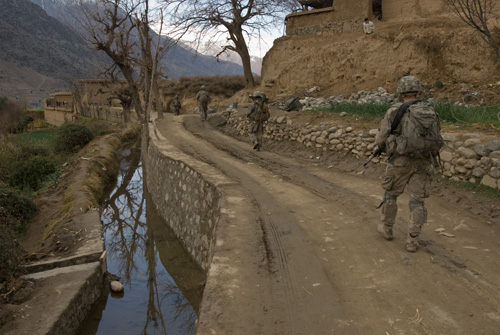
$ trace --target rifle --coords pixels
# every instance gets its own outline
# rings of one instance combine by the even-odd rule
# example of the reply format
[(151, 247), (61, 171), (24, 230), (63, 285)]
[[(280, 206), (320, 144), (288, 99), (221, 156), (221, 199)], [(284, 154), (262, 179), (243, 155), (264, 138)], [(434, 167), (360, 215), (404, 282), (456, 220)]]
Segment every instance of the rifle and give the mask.
[(377, 148), (372, 154), (368, 160), (363, 164), (363, 167), (367, 167), (366, 166), (370, 161), (376, 157), (380, 156), (381, 155), (383, 151), (382, 149), (377, 147)]

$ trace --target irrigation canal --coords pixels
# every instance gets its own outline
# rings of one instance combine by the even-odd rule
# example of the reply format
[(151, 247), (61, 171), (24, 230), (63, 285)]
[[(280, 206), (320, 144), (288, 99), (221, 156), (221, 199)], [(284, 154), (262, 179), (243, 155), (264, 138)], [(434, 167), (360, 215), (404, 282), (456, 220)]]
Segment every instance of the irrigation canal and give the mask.
[(119, 277), (125, 288), (123, 295), (110, 293), (107, 285), (94, 309), (82, 326), (78, 334), (85, 335), (104, 334), (108, 335), (147, 334), (194, 334), (196, 321), (202, 296), (205, 279), (204, 274), (191, 259), (164, 220), (159, 216), (143, 182), (143, 171), (141, 162), (140, 143), (130, 148), (126, 148), (121, 151), (120, 166), (116, 182), (103, 206), (101, 217), (106, 248), (108, 272)]

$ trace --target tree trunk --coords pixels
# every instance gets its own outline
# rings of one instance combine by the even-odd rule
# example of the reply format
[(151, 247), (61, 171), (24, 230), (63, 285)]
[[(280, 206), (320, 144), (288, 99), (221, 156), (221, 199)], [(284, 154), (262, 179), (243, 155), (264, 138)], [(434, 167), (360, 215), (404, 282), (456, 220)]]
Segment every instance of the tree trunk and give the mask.
[(245, 41), (242, 31), (238, 31), (233, 33), (233, 41), (235, 44), (236, 53), (237, 52), (241, 58), (244, 72), (244, 76), (246, 83), (246, 88), (250, 89), (255, 87), (255, 81), (252, 73), (251, 64), (251, 60), (246, 42)]
[(123, 122), (126, 123), (130, 122), (130, 114), (131, 108), (131, 104), (130, 102), (128, 103), (122, 103), (123, 117)]

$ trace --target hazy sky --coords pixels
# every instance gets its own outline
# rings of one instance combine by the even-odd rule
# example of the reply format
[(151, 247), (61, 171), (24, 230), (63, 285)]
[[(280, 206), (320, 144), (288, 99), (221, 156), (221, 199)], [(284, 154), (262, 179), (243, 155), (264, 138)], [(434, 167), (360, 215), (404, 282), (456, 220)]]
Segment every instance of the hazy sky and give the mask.
[[(273, 30), (270, 34), (266, 32), (262, 31), (262, 34), (260, 38), (256, 37), (252, 37), (250, 40), (246, 40), (249, 46), (250, 55), (260, 57), (260, 58), (264, 57), (267, 52), (272, 46), (275, 39), (280, 37), (284, 35), (284, 22), (283, 25)], [(194, 37), (189, 41), (189, 36), (186, 36), (186, 42), (193, 42)], [(201, 50), (196, 50), (201, 53), (205, 53), (206, 50)], [(156, 3), (161, 2), (157, 0), (153, 0), (153, 4), (155, 1)], [(159, 28), (158, 26), (155, 30), (158, 32)], [(222, 42), (226, 39), (223, 37)], [(165, 29), (163, 32), (165, 33)]]

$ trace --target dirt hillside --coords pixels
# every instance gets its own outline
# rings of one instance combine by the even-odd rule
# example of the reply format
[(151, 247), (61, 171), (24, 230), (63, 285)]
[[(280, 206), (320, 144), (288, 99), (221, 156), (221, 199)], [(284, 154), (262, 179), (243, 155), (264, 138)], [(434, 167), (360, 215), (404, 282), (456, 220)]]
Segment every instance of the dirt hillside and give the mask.
[[(493, 53), (485, 42), (481, 40), (478, 34), (455, 17), (442, 15), (428, 18), (401, 20), (375, 21), (375, 34), (369, 35), (360, 32), (297, 36), (287, 36), (275, 40), (273, 47), (266, 55), (263, 62), (262, 77), (263, 88), (270, 97), (286, 96), (318, 85), (325, 94), (343, 95), (362, 90), (372, 90), (381, 86), (393, 92), (401, 75), (408, 73), (418, 76), (424, 83), (432, 94), (445, 97), (449, 94), (466, 90), (498, 91), (499, 72), (500, 68)], [(436, 81), (442, 82), (444, 87), (436, 87)]]

